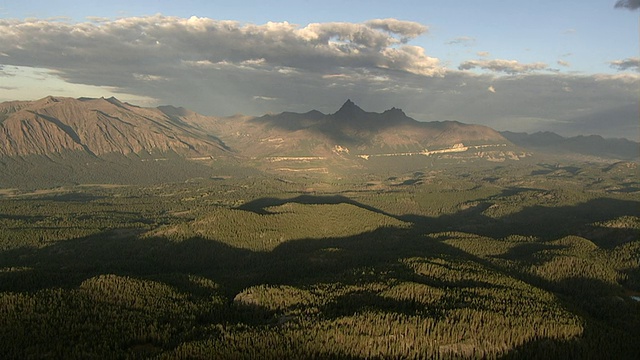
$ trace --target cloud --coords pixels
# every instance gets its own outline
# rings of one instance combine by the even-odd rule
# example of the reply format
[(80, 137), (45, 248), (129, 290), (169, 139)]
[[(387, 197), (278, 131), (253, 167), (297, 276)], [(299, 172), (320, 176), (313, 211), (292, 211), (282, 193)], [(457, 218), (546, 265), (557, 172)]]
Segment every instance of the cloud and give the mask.
[(560, 59), (561, 60), (557, 60), (557, 64), (561, 66), (568, 67), (572, 66), (570, 64), (570, 63), (564, 60)]
[(527, 73), (528, 72), (547, 69), (547, 64), (539, 62), (528, 64), (522, 64), (515, 60), (509, 60), (496, 59), (492, 60), (468, 60), (459, 65), (458, 70), (468, 70), (478, 68), (489, 70), (495, 72), (503, 72), (509, 74)]
[(462, 37), (457, 37), (447, 42), (446, 43), (446, 44), (451, 45), (460, 45), (468, 47), (474, 45), (476, 41), (476, 39), (472, 37), (466, 36), (460, 36)]
[[(5, 55), (0, 57), (4, 72), (17, 75), (2, 78), (2, 87), (22, 86), (21, 95), (41, 97), (46, 89), (66, 89), (65, 96), (115, 96), (140, 105), (171, 104), (207, 114), (223, 116), (238, 113), (260, 115), (270, 112), (319, 110), (326, 113), (335, 112), (347, 98), (360, 99), (357, 104), (369, 111), (383, 111), (393, 106), (401, 108), (412, 117), (426, 121), (454, 120), (516, 131), (558, 131), (568, 136), (583, 132), (582, 122), (588, 122), (590, 132), (606, 136), (629, 136), (637, 134), (637, 117), (629, 108), (631, 103), (637, 111), (637, 90), (640, 86), (640, 74), (631, 72), (595, 75), (551, 73), (543, 63), (521, 63), (517, 61), (483, 59), (466, 61), (459, 66), (461, 70), (480, 69), (484, 71), (461, 71), (444, 68), (436, 56), (411, 40), (429, 31), (425, 25), (391, 19), (379, 19), (361, 23), (320, 23), (304, 25), (276, 22), (259, 25), (192, 17), (184, 18), (156, 15), (77, 23), (51, 22), (44, 20), (0, 20), (0, 48)], [(0, 88), (0, 98), (11, 99), (17, 90)], [(542, 119), (526, 123), (516, 119)], [(615, 116), (615, 126), (611, 126), (611, 116)], [(20, 67), (21, 71), (12, 71), (14, 66)]]
[(487, 57), (491, 54), (487, 51), (480, 51), (476, 53), (479, 57)]
[(169, 79), (161, 76), (160, 76), (148, 74), (144, 74), (134, 73), (133, 76), (136, 80), (147, 81), (165, 81)]
[(253, 96), (253, 99), (256, 100), (269, 101), (273, 101), (278, 100), (277, 98), (264, 96)]
[(639, 8), (640, 8), (640, 0), (621, 0), (617, 1), (614, 7), (617, 8), (625, 8), (631, 10), (635, 10)]
[(492, 93), (496, 93), (496, 92), (495, 88), (491, 85), (487, 88), (488, 91)]
[(628, 58), (621, 60), (616, 60), (609, 62), (611, 67), (616, 69), (619, 71), (633, 70), (637, 71), (640, 70), (640, 57), (631, 57), (633, 58)]
[(331, 22), (310, 24), (303, 27), (285, 22), (269, 22), (263, 25), (247, 24), (196, 17), (186, 18), (155, 16), (123, 18), (109, 21), (104, 19), (83, 23), (52, 22), (44, 20), (0, 20), (0, 47), (7, 56), (7, 61), (21, 65), (46, 67), (62, 71), (69, 79), (89, 77), (90, 72), (101, 73), (117, 67), (129, 74), (152, 73), (163, 78), (163, 71), (175, 70), (176, 64), (224, 65), (229, 64), (250, 68), (259, 66), (283, 69), (323, 72), (339, 67), (366, 68), (381, 68), (430, 76), (441, 75), (444, 70), (436, 58), (427, 56), (423, 48), (407, 45), (408, 41), (426, 32), (428, 28), (420, 23), (390, 19), (377, 19), (361, 23)]
[(365, 22), (365, 24), (373, 29), (383, 30), (392, 34), (400, 35), (401, 41), (405, 42), (418, 36), (428, 31), (428, 27), (419, 23), (394, 19), (375, 19)]

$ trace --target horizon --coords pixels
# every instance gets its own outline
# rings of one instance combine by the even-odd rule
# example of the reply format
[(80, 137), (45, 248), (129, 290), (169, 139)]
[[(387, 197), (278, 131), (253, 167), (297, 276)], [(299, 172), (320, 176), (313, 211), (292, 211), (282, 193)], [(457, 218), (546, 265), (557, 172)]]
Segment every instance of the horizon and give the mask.
[(541, 1), (534, 4), (507, 4), (498, 1), (457, 3), (401, 1), (393, 6), (375, 1), (364, 7), (357, 2), (300, 5), (286, 0), (273, 7), (253, 1), (228, 4), (190, 1), (180, 5), (162, 2), (126, 2), (117, 0), (108, 4), (33, 1), (25, 4), (0, 5), (0, 101), (33, 100), (49, 95), (73, 97), (112, 97), (143, 106), (170, 104), (213, 116), (227, 116), (239, 113), (255, 116), (268, 113), (314, 109), (325, 113), (346, 97), (376, 113), (387, 108), (386, 104), (403, 109), (409, 116), (420, 121), (455, 121), (488, 126), (500, 131), (533, 132), (550, 131), (566, 137), (591, 134), (639, 141), (640, 129), (637, 90), (640, 86), (637, 28), (638, 3), (634, 1), (612, 1), (594, 3)]
[[(249, 115), (240, 113), (236, 113), (225, 117), (243, 116), (253, 116), (255, 118), (268, 115), (279, 115), (285, 113), (289, 113), (304, 114), (309, 112), (316, 111), (326, 116), (330, 116), (339, 112), (345, 104), (350, 103), (367, 113), (371, 113), (380, 114), (384, 112), (396, 109), (404, 112), (404, 109), (394, 106), (389, 107), (381, 111), (370, 111), (361, 107), (355, 102), (348, 98), (333, 112), (325, 112), (315, 109), (310, 109), (299, 111), (290, 111), (286, 109), (274, 112), (270, 112), (257, 115)], [(24, 101), (35, 102), (50, 98), (58, 98), (78, 100), (97, 100), (101, 99), (108, 100), (112, 99), (135, 107), (158, 108), (168, 106), (176, 108), (180, 108), (191, 111), (194, 110), (173, 104), (162, 104), (155, 106), (146, 106), (127, 101), (123, 101), (115, 96), (105, 97), (78, 97), (78, 98), (63, 96), (48, 95), (42, 98), (31, 100), (13, 100), (16, 101)], [(514, 131), (508, 129), (504, 130), (493, 129), (499, 132), (508, 132), (518, 134), (524, 134), (531, 135), (548, 133), (561, 136), (566, 139), (575, 138), (597, 136), (607, 140), (625, 140), (640, 144), (640, 141), (623, 137), (608, 137), (597, 134), (581, 134), (570, 136), (565, 136), (549, 130), (539, 130), (534, 132)], [(473, 124), (455, 120), (441, 120), (425, 121), (408, 116), (413, 120), (426, 123), (433, 122), (456, 122), (466, 124)], [(198, 114), (215, 118), (221, 118), (224, 116), (207, 115), (198, 113)], [(487, 125), (475, 124), (485, 126), (491, 127)]]

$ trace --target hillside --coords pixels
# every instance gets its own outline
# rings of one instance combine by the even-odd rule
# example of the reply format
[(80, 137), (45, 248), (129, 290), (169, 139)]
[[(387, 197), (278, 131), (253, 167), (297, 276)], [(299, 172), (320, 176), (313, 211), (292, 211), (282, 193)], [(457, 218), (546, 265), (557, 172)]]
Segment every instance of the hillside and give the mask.
[(159, 181), (183, 181), (199, 177), (230, 176), (257, 172), (350, 175), (360, 172), (414, 171), (430, 167), (514, 161), (529, 158), (536, 153), (572, 158), (631, 160), (637, 158), (639, 144), (625, 140), (609, 140), (596, 136), (565, 139), (553, 133), (533, 134), (500, 133), (486, 126), (466, 124), (453, 121), (421, 122), (406, 115), (401, 109), (392, 108), (381, 113), (365, 111), (349, 99), (335, 113), (327, 114), (314, 110), (303, 113), (287, 112), (256, 117), (240, 115), (225, 117), (205, 116), (184, 108), (167, 105), (154, 108), (145, 108), (122, 102), (114, 98), (105, 99), (49, 97), (34, 101), (16, 101), (0, 103), (0, 187), (29, 187), (52, 186), (77, 183), (151, 183)]
[(332, 147), (336, 146), (347, 148), (355, 154), (407, 152), (417, 152), (427, 149), (450, 147), (458, 143), (471, 144), (494, 144), (507, 142), (499, 133), (485, 126), (464, 124), (456, 122), (420, 122), (409, 117), (401, 109), (393, 108), (380, 113), (367, 112), (348, 99), (337, 112), (327, 115), (314, 111), (303, 114), (289, 113), (284, 113), (276, 115), (267, 115), (252, 120), (253, 123), (260, 124), (272, 130), (286, 130), (304, 133), (308, 137), (313, 137), (326, 139)]
[(202, 132), (187, 124), (167, 115), (158, 109), (143, 108), (121, 102), (114, 98), (106, 99), (98, 99), (49, 97), (33, 102), (12, 102), (0, 104), (0, 142), (4, 145), (0, 149), (0, 156), (14, 156), (59, 154), (68, 151), (76, 151), (98, 156), (109, 154), (129, 155), (174, 152), (185, 156), (208, 155), (219, 155), (227, 152), (225, 145), (219, 140)]
[(606, 139), (597, 135), (568, 137), (564, 137), (551, 132), (539, 132), (532, 134), (505, 131), (500, 133), (510, 141), (518, 146), (538, 151), (538, 152), (568, 155), (572, 154), (624, 160), (633, 160), (640, 158), (640, 144), (636, 142), (625, 139)]

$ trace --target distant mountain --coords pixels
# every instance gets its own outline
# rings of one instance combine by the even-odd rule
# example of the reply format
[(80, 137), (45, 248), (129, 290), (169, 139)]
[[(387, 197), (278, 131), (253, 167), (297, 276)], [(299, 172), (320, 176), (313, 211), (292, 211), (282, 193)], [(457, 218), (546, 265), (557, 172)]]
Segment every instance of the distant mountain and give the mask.
[(151, 183), (155, 181), (182, 181), (196, 177), (218, 176), (222, 173), (253, 174), (257, 171), (341, 173), (348, 174), (354, 171), (399, 170), (406, 171), (423, 167), (441, 159), (448, 164), (460, 164), (478, 160), (496, 162), (518, 160), (529, 157), (531, 151), (586, 155), (614, 159), (638, 159), (638, 144), (627, 140), (608, 140), (598, 136), (567, 138), (551, 133), (522, 134), (508, 132), (500, 133), (486, 126), (465, 124), (451, 121), (437, 122), (420, 122), (409, 117), (400, 109), (392, 108), (381, 113), (367, 112), (348, 99), (335, 113), (327, 114), (314, 110), (304, 113), (285, 112), (257, 117), (239, 115), (228, 117), (205, 116), (184, 108), (169, 106), (145, 108), (122, 102), (114, 98), (105, 99), (49, 97), (34, 101), (16, 101), (0, 103), (0, 187), (15, 186), (42, 186), (75, 183)]
[(602, 158), (626, 160), (632, 160), (640, 158), (640, 144), (636, 142), (625, 139), (606, 139), (598, 135), (569, 137), (567, 138), (551, 132), (539, 132), (531, 134), (505, 131), (500, 133), (515, 145), (540, 152), (544, 152), (558, 154), (577, 154)]
[(26, 102), (10, 102), (0, 104), (0, 156), (16, 156), (58, 154), (69, 152), (81, 152), (98, 157), (108, 154), (130, 155), (169, 152), (189, 156), (218, 155), (228, 152), (227, 148), (220, 140), (205, 133), (183, 120), (198, 116), (188, 112), (176, 117), (159, 109), (143, 108), (121, 102), (114, 98), (103, 99), (47, 97), (38, 101)]
[(393, 108), (382, 113), (367, 112), (348, 99), (338, 111), (332, 114), (324, 114), (316, 110), (303, 113), (286, 112), (253, 118), (230, 118), (218, 119), (207, 124), (199, 124), (203, 129), (216, 134), (228, 145), (240, 153), (252, 156), (328, 156), (337, 152), (350, 155), (416, 152), (432, 149), (448, 148), (459, 143), (466, 145), (504, 144), (509, 142), (493, 129), (479, 125), (469, 125), (456, 122), (419, 122), (407, 116), (402, 110)]

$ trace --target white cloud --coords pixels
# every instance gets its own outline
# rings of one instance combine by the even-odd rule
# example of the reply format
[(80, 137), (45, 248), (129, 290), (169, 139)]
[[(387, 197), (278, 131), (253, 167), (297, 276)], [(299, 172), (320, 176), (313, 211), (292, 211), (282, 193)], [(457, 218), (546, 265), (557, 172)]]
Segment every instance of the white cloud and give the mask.
[(253, 99), (256, 100), (269, 101), (273, 101), (278, 100), (278, 98), (263, 96), (253, 96)]
[[(0, 100), (38, 98), (49, 94), (71, 96), (112, 96), (142, 105), (160, 103), (186, 107), (205, 114), (226, 115), (237, 113), (260, 115), (268, 112), (320, 110), (327, 113), (336, 111), (346, 98), (363, 99), (357, 103), (369, 111), (382, 111), (396, 105), (421, 120), (455, 120), (495, 126), (514, 118), (556, 119), (562, 122), (536, 122), (537, 130), (562, 130), (569, 136), (571, 132), (584, 131), (582, 125), (588, 122), (590, 131), (607, 136), (626, 136), (630, 128), (637, 127), (637, 106), (637, 90), (640, 85), (640, 74), (633, 72), (593, 75), (552, 73), (544, 63), (521, 63), (517, 61), (483, 59), (466, 61), (459, 66), (461, 70), (479, 69), (484, 71), (467, 71), (447, 70), (436, 56), (411, 41), (429, 30), (425, 25), (392, 19), (379, 19), (361, 23), (324, 23), (304, 25), (276, 22), (259, 25), (192, 17), (188, 19), (156, 15), (152, 16), (96, 21), (78, 24), (40, 20), (0, 20), (1, 77)], [(20, 72), (10, 70), (16, 66), (32, 70)], [(609, 120), (597, 123), (599, 118), (616, 120), (614, 125)], [(620, 62), (611, 62), (615, 66), (628, 66)], [(481, 52), (477, 55), (484, 58), (490, 54)], [(512, 130), (518, 130), (518, 123), (514, 123)]]
[(528, 64), (524, 64), (514, 60), (509, 60), (496, 59), (492, 60), (468, 60), (459, 65), (458, 70), (468, 70), (478, 68), (489, 70), (495, 72), (503, 72), (509, 74), (527, 73), (528, 72), (547, 69), (547, 64), (539, 62)]
[(268, 66), (317, 72), (322, 72), (338, 67), (377, 67), (429, 76), (439, 75), (443, 70), (435, 58), (427, 56), (423, 48), (404, 44), (428, 30), (426, 26), (418, 23), (393, 19), (377, 19), (362, 23), (331, 22), (310, 24), (303, 27), (285, 22), (274, 22), (258, 25), (193, 17), (187, 19), (156, 15), (77, 23), (51, 22), (43, 20), (20, 21), (16, 20), (0, 20), (0, 47), (13, 64), (39, 66), (60, 70), (68, 77), (88, 76), (92, 70), (102, 68), (129, 67), (129, 73), (144, 73), (143, 67), (159, 67), (157, 72), (172, 70), (176, 62), (206, 67), (223, 66), (229, 64), (252, 67)]
[(169, 80), (168, 78), (160, 76), (148, 74), (144, 74), (134, 73), (133, 75), (135, 79), (143, 81), (164, 81)]
[(561, 66), (568, 67), (572, 66), (570, 64), (570, 63), (564, 60), (561, 59), (557, 61), (557, 64)]
[(403, 21), (387, 18), (389, 19), (376, 19), (365, 22), (366, 25), (374, 29), (378, 29), (386, 31), (390, 33), (399, 35), (401, 42), (405, 42), (418, 36), (428, 31), (428, 27), (416, 22)]
[(487, 51), (480, 51), (476, 53), (479, 57), (487, 57), (491, 54)]
[(427, 76), (442, 76), (446, 70), (439, 66), (439, 59), (426, 56), (422, 47), (406, 45), (399, 48), (387, 48), (382, 51), (384, 57), (381, 62), (377, 64), (379, 67), (393, 69), (398, 66), (411, 73)]
[(628, 58), (621, 60), (616, 60), (609, 62), (611, 67), (616, 69), (619, 71), (633, 70), (637, 71), (640, 70), (640, 57), (631, 57), (633, 58)]

